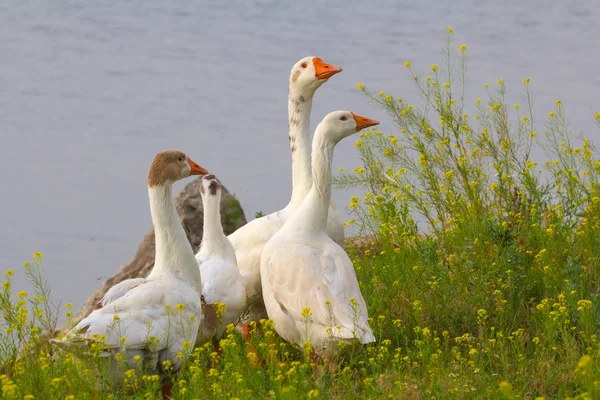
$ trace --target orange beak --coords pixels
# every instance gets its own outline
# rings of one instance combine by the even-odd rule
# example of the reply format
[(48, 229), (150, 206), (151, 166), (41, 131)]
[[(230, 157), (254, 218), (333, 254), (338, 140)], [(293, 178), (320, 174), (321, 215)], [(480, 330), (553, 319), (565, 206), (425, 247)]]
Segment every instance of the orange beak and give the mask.
[(190, 175), (195, 175), (208, 174), (207, 170), (196, 163), (188, 157), (188, 161), (190, 166)]
[(355, 114), (351, 112), (353, 116), (356, 123), (356, 131), (358, 132), (368, 127), (378, 125), (379, 123), (378, 121), (361, 116)]
[(334, 66), (326, 63), (318, 57), (314, 57), (313, 62), (315, 69), (315, 76), (319, 79), (328, 79), (332, 76), (342, 71), (341, 67)]

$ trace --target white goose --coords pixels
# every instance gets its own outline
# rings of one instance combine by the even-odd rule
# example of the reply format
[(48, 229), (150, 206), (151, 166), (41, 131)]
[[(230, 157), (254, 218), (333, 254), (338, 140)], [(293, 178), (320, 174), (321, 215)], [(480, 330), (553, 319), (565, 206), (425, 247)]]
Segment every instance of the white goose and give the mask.
[(202, 329), (197, 338), (198, 344), (203, 343), (212, 338), (217, 339), (221, 337), (227, 325), (237, 322), (246, 305), (246, 292), (236, 260), (235, 252), (231, 244), (225, 235), (221, 224), (220, 201), (223, 187), (213, 174), (203, 176), (200, 190), (202, 197), (204, 211), (203, 232), (202, 242), (196, 258), (199, 265), (202, 283), (202, 293), (205, 303), (211, 305), (218, 302), (225, 305), (225, 310), (220, 319), (212, 322), (213, 330), (209, 330), (208, 311), (205, 320), (206, 329)]
[[(243, 277), (248, 297), (252, 303), (249, 304), (248, 315), (244, 322), (257, 321), (266, 317), (262, 295), (260, 272), (260, 258), (263, 247), (272, 236), (279, 230), (300, 204), (312, 186), (310, 144), (310, 117), (313, 97), (317, 89), (332, 76), (342, 71), (342, 69), (325, 63), (318, 57), (306, 57), (297, 62), (293, 67), (290, 74), (288, 101), (289, 137), (292, 155), (292, 194), (290, 202), (284, 209), (252, 221), (228, 236), (235, 250), (239, 268)], [(332, 204), (332, 210), (329, 214), (328, 228), (329, 236), (342, 246), (344, 245), (344, 230), (342, 220)]]
[[(147, 278), (127, 280), (113, 287), (90, 315), (81, 321), (61, 339), (54, 342), (67, 347), (86, 344), (97, 339), (97, 334), (105, 338), (104, 353), (108, 363), (114, 367), (110, 371), (114, 383), (123, 382), (119, 367), (111, 359), (120, 352), (133, 368), (144, 364), (161, 373), (164, 361), (170, 361), (175, 371), (181, 367), (183, 361), (176, 356), (180, 352), (191, 352), (203, 315), (200, 302), (201, 290), (200, 272), (191, 246), (182, 227), (172, 196), (173, 182), (192, 175), (209, 173), (180, 151), (171, 150), (159, 153), (155, 156), (148, 175), (148, 187), (151, 214), (156, 237), (156, 259), (153, 269)], [(163, 387), (164, 396), (170, 396), (170, 387)], [(144, 363), (136, 361), (138, 355)]]
[(323, 357), (332, 357), (340, 340), (350, 344), (365, 344), (375, 340), (368, 323), (367, 309), (359, 287), (352, 262), (344, 250), (327, 235), (328, 212), (331, 195), (331, 166), (335, 145), (342, 139), (379, 122), (344, 111), (337, 111), (328, 114), (318, 126), (315, 132), (312, 149), (312, 164), (313, 184), (309, 193), (296, 211), (265, 246), (261, 258), (261, 271), (263, 298), (269, 318), (274, 320), (274, 328), (284, 339), (300, 346), (309, 339), (317, 354)]

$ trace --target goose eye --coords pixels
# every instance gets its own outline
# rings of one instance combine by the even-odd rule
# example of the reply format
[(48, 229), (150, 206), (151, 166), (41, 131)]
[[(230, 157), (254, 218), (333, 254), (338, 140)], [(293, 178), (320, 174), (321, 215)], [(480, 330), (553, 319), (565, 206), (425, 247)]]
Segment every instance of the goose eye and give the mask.
[(181, 162), (184, 161), (184, 157), (182, 156), (181, 156), (177, 159)]
[(301, 64), (301, 67), (305, 69), (306, 67), (307, 69), (307, 65), (308, 66), (306, 62), (305, 62)]
[(342, 121), (346, 121), (348, 118), (345, 116), (343, 116), (339, 119)]

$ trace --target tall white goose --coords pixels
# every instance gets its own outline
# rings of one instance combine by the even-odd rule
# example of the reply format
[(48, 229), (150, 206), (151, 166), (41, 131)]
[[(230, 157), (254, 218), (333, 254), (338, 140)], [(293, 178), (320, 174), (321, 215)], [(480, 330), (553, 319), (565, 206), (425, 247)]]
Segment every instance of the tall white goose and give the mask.
[[(290, 202), (284, 209), (252, 221), (228, 236), (235, 250), (239, 268), (243, 277), (248, 297), (252, 302), (249, 306), (248, 317), (245, 322), (256, 321), (266, 317), (266, 313), (262, 299), (262, 292), (260, 276), (260, 258), (263, 247), (272, 236), (282, 227), (284, 222), (290, 217), (300, 204), (312, 186), (310, 144), (310, 119), (313, 97), (317, 89), (332, 76), (342, 71), (341, 68), (327, 64), (317, 57), (307, 57), (298, 61), (291, 70), (289, 82), (288, 105), (289, 138), (292, 155), (292, 193)], [(337, 211), (333, 209), (328, 225), (329, 235), (343, 247), (344, 241), (344, 231), (342, 222)]]
[(327, 235), (328, 212), (331, 195), (331, 166), (335, 145), (342, 139), (379, 122), (345, 111), (338, 111), (328, 114), (318, 126), (315, 132), (312, 149), (312, 164), (313, 184), (311, 190), (296, 211), (264, 247), (261, 259), (261, 273), (264, 303), (270, 319), (274, 320), (274, 328), (284, 339), (300, 346), (309, 339), (317, 354), (323, 357), (332, 357), (340, 340), (350, 344), (365, 344), (375, 340), (368, 323), (367, 309), (359, 287), (352, 262), (344, 250)]
[(214, 314), (209, 316), (207, 311), (205, 318), (205, 329), (201, 329), (197, 339), (198, 344), (203, 343), (212, 338), (217, 339), (221, 337), (227, 325), (237, 322), (246, 305), (246, 292), (240, 272), (237, 266), (235, 251), (223, 231), (220, 210), (220, 201), (223, 187), (213, 174), (203, 176), (200, 190), (203, 202), (204, 216), (202, 242), (196, 257), (200, 270), (202, 282), (202, 293), (205, 303), (214, 307), (214, 303), (221, 303), (225, 305), (225, 310), (218, 320), (208, 321), (215, 318)]
[[(89, 344), (99, 335), (105, 338), (104, 353), (108, 364), (113, 365), (110, 371), (114, 383), (122, 382), (121, 368), (111, 361), (117, 353), (121, 353), (133, 368), (145, 365), (158, 372), (162, 372), (163, 361), (170, 361), (175, 371), (181, 367), (183, 361), (176, 355), (182, 351), (191, 351), (203, 318), (200, 302), (201, 290), (201, 276), (192, 248), (182, 227), (172, 196), (173, 182), (192, 175), (209, 173), (180, 151), (168, 150), (156, 155), (150, 168), (148, 179), (148, 190), (150, 202), (150, 209), (156, 237), (156, 259), (153, 269), (147, 278), (124, 281), (110, 289), (105, 302), (99, 303), (96, 310), (80, 322), (61, 339), (54, 342), (66, 347)], [(170, 396), (170, 387), (163, 387), (164, 396)], [(143, 362), (133, 361), (135, 356), (140, 356)]]

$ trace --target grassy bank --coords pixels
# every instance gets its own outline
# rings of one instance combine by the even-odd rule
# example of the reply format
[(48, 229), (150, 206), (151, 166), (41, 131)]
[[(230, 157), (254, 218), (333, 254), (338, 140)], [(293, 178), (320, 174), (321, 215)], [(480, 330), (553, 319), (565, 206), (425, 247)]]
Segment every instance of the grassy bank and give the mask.
[[(568, 129), (564, 106), (559, 100), (542, 121), (536, 121), (529, 78), (523, 81), (523, 102), (519, 105), (506, 105), (504, 81), (485, 86), (486, 98), (465, 99), (467, 46), (454, 44), (449, 29), (444, 59), (421, 75), (406, 61), (408, 75), (421, 94), (421, 99), (404, 99), (385, 92), (372, 92), (359, 83), (359, 90), (392, 117), (398, 127), (392, 132), (367, 131), (355, 143), (363, 163), (353, 171), (343, 172), (335, 179), (338, 187), (363, 187), (365, 196), (349, 201), (354, 218), (347, 223), (369, 238), (349, 248), (378, 342), (335, 365), (317, 362), (282, 341), (266, 321), (255, 329), (248, 344), (231, 328), (220, 344), (220, 355), (209, 345), (194, 350), (183, 371), (173, 378), (176, 399), (212, 398), (351, 399), (388, 398), (425, 399), (600, 398), (600, 161), (591, 143)], [(0, 379), (2, 398), (91, 398), (96, 379), (93, 372), (96, 359), (80, 360), (70, 356), (53, 357), (40, 332), (51, 329), (58, 313), (70, 313), (69, 308), (54, 306), (42, 277), (41, 255), (36, 254), (21, 272), (7, 271), (0, 299), (6, 325), (0, 334), (0, 354), (4, 373)], [(97, 392), (94, 398), (156, 398), (161, 389), (157, 377), (127, 373), (122, 392)], [(10, 287), (13, 273), (27, 273), (37, 293), (18, 293)], [(543, 151), (549, 161), (540, 165), (532, 160), (532, 152)], [(18, 350), (27, 344), (26, 352), (17, 360)], [(591, 115), (600, 127), (600, 114)]]

